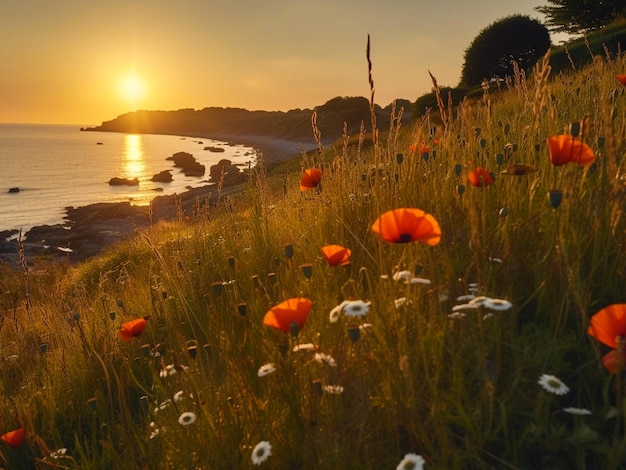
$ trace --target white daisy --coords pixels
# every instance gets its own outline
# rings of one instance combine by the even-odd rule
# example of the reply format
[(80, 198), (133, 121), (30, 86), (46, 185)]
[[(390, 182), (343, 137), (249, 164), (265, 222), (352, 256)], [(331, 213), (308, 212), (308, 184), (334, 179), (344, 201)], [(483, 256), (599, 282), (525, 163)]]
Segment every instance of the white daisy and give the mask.
[(411, 277), (409, 281), (410, 284), (415, 284), (430, 285), (431, 283), (432, 282), (428, 279), (423, 278), (419, 277)]
[(402, 308), (402, 307), (411, 305), (412, 303), (412, 301), (411, 300), (406, 298), (407, 297), (402, 297), (394, 300), (395, 308), (398, 309)]
[(425, 460), (419, 455), (411, 453), (407, 453), (401, 461), (396, 468), (396, 470), (423, 470), (425, 462)]
[(565, 412), (576, 415), (582, 415), (580, 416), (587, 415), (591, 415), (592, 413), (590, 410), (583, 408), (568, 407), (563, 409)]
[(294, 345), (293, 352), (314, 350), (316, 346), (312, 343), (302, 343), (304, 344), (299, 344), (295, 346)]
[(196, 419), (196, 415), (192, 412), (183, 412), (180, 416), (178, 420), (179, 424), (186, 426), (190, 425), (194, 423)]
[(503, 299), (498, 299), (488, 298), (483, 302), (483, 306), (491, 310), (504, 311), (508, 310), (512, 307), (512, 303), (507, 300)]
[(343, 309), (344, 305), (346, 301), (345, 301), (335, 307), (330, 311), (329, 318), (330, 322), (333, 323), (337, 322)]
[(474, 305), (478, 307), (479, 306), (483, 306), (486, 301), (490, 299), (489, 297), (483, 296), (478, 296), (468, 302), (469, 305)]
[(369, 312), (370, 308), (371, 302), (365, 302), (361, 300), (356, 300), (352, 301), (343, 301), (343, 310), (345, 315), (351, 317), (364, 316)]
[(336, 361), (329, 355), (321, 353), (315, 353), (314, 359), (318, 362), (327, 364), (331, 367), (336, 367), (337, 365)]
[(344, 389), (344, 387), (340, 385), (326, 385), (322, 388), (328, 393), (337, 395), (343, 393)]
[(460, 304), (453, 307), (452, 310), (454, 312), (459, 312), (464, 311), (473, 310), (478, 308), (478, 305), (469, 303), (465, 304)]
[(261, 465), (271, 454), (271, 444), (267, 441), (260, 441), (255, 447), (252, 452), (252, 456), (251, 456), (253, 464), (257, 465)]
[(449, 316), (447, 317), (454, 319), (464, 318), (467, 315), (463, 312), (455, 312), (447, 315)]
[(184, 392), (182, 390), (177, 392), (173, 395), (174, 402), (178, 402), (182, 400)]
[(55, 451), (50, 454), (50, 457), (54, 459), (58, 459), (61, 458), (66, 455), (67, 451), (67, 448), (61, 448)]
[(262, 366), (258, 369), (258, 375), (259, 377), (263, 377), (272, 373), (276, 371), (276, 367), (273, 363), (269, 363)]
[(474, 299), (476, 295), (472, 294), (465, 294), (467, 295), (462, 295), (457, 297), (456, 300), (459, 302), (466, 302)]
[(559, 395), (563, 395), (567, 394), (571, 390), (561, 380), (556, 377), (552, 375), (547, 374), (543, 374), (540, 378), (537, 383), (543, 387), (547, 391), (554, 394)]
[(403, 281), (407, 284), (413, 276), (412, 272), (407, 270), (403, 270), (397, 272), (393, 274), (393, 280), (398, 281)]

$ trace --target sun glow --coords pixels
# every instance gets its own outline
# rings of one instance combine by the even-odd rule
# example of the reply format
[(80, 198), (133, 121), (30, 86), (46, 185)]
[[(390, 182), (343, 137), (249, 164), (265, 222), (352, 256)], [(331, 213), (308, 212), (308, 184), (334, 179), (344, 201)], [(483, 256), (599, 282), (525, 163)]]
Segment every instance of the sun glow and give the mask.
[(141, 135), (129, 134), (125, 136), (123, 152), (124, 160), (124, 172), (126, 177), (131, 179), (136, 177), (139, 178), (143, 175), (145, 168), (143, 145)]
[(142, 99), (145, 94), (146, 90), (145, 84), (141, 78), (135, 75), (131, 75), (124, 78), (120, 83), (119, 89), (122, 96), (129, 102), (133, 105), (136, 105), (138, 101)]

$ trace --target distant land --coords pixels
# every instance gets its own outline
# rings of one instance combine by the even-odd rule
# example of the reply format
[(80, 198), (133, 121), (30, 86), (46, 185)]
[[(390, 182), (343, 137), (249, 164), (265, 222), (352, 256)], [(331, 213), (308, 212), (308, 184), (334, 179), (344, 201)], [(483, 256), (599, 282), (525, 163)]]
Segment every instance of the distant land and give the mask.
[[(315, 144), (311, 121), (314, 110), (317, 116), (317, 124), (323, 142), (333, 142), (343, 135), (345, 121), (349, 136), (358, 134), (363, 123), (366, 131), (371, 131), (371, 121), (369, 100), (363, 97), (336, 97), (313, 109), (294, 109), (286, 112), (280, 111), (252, 111), (241, 108), (206, 107), (200, 110), (186, 109), (171, 111), (151, 111), (143, 110), (127, 113), (95, 127), (80, 129), (84, 131), (96, 131), (194, 136), (245, 143), (254, 141), (254, 137), (295, 142), (308, 146)], [(374, 106), (378, 129), (388, 129), (392, 104), (386, 107)], [(409, 100), (399, 99), (395, 101), (396, 109), (396, 117), (402, 107), (404, 122), (410, 121), (412, 114), (412, 105)]]

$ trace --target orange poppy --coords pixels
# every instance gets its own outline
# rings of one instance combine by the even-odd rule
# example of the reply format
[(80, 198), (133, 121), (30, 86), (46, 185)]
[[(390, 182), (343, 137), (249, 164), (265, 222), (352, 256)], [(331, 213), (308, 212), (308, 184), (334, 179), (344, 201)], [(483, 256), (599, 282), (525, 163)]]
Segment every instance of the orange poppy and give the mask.
[(616, 374), (619, 370), (623, 370), (626, 364), (626, 355), (623, 351), (620, 358), (617, 350), (613, 350), (605, 354), (602, 358), (602, 363), (605, 368), (608, 372), (612, 374)]
[(315, 188), (320, 184), (321, 180), (323, 174), (321, 170), (317, 168), (311, 168), (304, 171), (301, 177), (300, 182), (300, 190), (304, 191), (308, 189)]
[(24, 441), (25, 432), (23, 428), (19, 428), (12, 431), (8, 432), (1, 436), (0, 435), (0, 440), (4, 441), (10, 446), (14, 448), (20, 447)]
[(587, 333), (602, 343), (614, 349), (618, 349), (617, 338), (626, 338), (626, 304), (612, 304), (602, 309), (592, 316), (590, 324), (588, 328)]
[(371, 227), (371, 230), (378, 235), (385, 241), (391, 243), (406, 243), (416, 241), (423, 243), (430, 246), (435, 246), (440, 242), (441, 236), (441, 229), (436, 219), (431, 215), (419, 209), (413, 208), (398, 208), (384, 213), (378, 217)]
[(626, 86), (626, 75), (617, 75), (616, 77), (618, 81), (620, 81), (622, 85)]
[(338, 245), (328, 245), (321, 248), (322, 253), (324, 257), (330, 266), (334, 266), (343, 265), (349, 263), (349, 258), (351, 255), (351, 250), (342, 246)]
[(494, 181), (491, 175), (485, 168), (481, 167), (476, 167), (469, 172), (468, 177), (469, 181), (473, 186), (478, 187), (483, 187), (488, 186), (494, 182)]
[(570, 162), (578, 163), (581, 166), (592, 164), (595, 159), (592, 149), (588, 145), (568, 134), (552, 136), (547, 139), (551, 161), (553, 165), (560, 166)]
[(291, 298), (275, 306), (266, 313), (263, 320), (264, 324), (283, 331), (289, 334), (292, 323), (296, 322), (301, 330), (304, 325), (312, 305), (312, 301), (306, 298)]
[(122, 340), (126, 342), (130, 342), (134, 337), (140, 336), (147, 324), (147, 317), (144, 317), (123, 323), (118, 331), (118, 334)]

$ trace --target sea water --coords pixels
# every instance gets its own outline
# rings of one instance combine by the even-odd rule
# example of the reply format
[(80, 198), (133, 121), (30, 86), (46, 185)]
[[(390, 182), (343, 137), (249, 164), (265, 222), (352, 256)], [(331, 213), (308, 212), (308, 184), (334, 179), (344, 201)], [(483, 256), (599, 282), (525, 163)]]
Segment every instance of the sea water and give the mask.
[[(181, 193), (190, 188), (208, 185), (209, 167), (224, 158), (242, 167), (254, 166), (256, 154), (253, 148), (204, 138), (174, 136), (81, 131), (79, 126), (53, 125), (0, 124), (0, 230), (20, 229), (24, 232), (37, 225), (63, 223), (66, 206), (78, 207), (99, 202), (129, 202), (134, 205), (148, 205), (155, 196)], [(166, 158), (181, 150), (190, 153), (207, 169), (203, 177), (186, 176)], [(108, 181), (113, 177), (139, 179), (139, 186), (111, 186)], [(172, 170), (173, 181), (169, 183), (151, 182), (152, 176), (164, 170)], [(224, 152), (216, 152), (204, 147), (224, 148)], [(9, 192), (17, 187), (19, 191)]]

